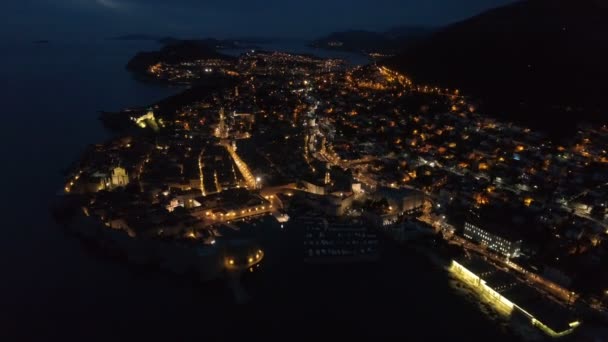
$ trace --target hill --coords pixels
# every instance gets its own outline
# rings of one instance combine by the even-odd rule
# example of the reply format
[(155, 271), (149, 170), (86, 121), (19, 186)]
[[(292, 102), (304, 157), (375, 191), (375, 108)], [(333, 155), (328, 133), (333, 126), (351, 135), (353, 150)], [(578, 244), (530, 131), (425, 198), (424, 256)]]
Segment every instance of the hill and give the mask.
[(386, 60), (382, 63), (405, 73), (418, 82), (425, 82), (462, 89), (483, 101), (482, 109), (501, 118), (519, 122), (554, 133), (561, 134), (580, 121), (606, 122), (608, 102), (603, 99), (605, 87), (604, 81), (608, 75), (608, 6), (606, 1), (594, 0), (529, 0), (488, 11), (470, 19), (446, 27), (406, 48), (395, 57)]
[(213, 39), (207, 40), (167, 40), (165, 45), (159, 51), (147, 52), (139, 52), (128, 62), (127, 67), (129, 70), (137, 72), (145, 72), (150, 66), (160, 62), (171, 64), (175, 64), (202, 59), (230, 59), (234, 58), (220, 53), (216, 50), (218, 41)]

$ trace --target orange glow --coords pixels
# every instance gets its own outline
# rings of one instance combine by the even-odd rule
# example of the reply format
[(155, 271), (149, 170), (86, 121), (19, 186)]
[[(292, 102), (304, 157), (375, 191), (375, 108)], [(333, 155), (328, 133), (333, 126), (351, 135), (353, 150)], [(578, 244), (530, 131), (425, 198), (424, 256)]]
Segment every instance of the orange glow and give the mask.
[(150, 65), (149, 71), (150, 73), (157, 74), (159, 72), (160, 72), (162, 65), (161, 63), (157, 63), (151, 66)]
[(489, 199), (484, 195), (480, 193), (479, 193), (474, 196), (475, 200), (478, 205), (485, 205), (489, 204)]

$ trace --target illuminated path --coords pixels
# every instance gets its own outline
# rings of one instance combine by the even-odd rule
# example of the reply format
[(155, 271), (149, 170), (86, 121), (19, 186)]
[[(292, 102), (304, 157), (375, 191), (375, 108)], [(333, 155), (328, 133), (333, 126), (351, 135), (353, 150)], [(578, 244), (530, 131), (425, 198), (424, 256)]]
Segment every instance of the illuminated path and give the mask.
[(255, 189), (257, 184), (255, 178), (247, 165), (238, 155), (234, 149), (229, 142), (224, 141), (220, 144), (225, 147), (228, 152), (245, 180), (248, 188)]

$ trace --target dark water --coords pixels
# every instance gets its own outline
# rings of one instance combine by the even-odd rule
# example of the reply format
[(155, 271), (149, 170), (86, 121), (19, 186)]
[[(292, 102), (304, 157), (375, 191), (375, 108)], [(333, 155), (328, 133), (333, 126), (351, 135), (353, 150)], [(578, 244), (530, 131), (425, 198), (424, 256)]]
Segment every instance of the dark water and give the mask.
[(128, 106), (149, 104), (178, 90), (138, 83), (124, 69), (124, 63), (139, 49), (156, 48), (155, 44), (142, 42), (99, 42), (82, 44), (18, 44), (4, 47), (0, 56), (2, 185), (2, 234), (0, 238), (0, 341), (44, 340), (83, 341), (138, 339), (143, 340), (180, 340), (203, 339), (210, 336), (242, 337), (262, 335), (289, 339), (302, 337), (399, 335), (413, 340), (447, 338), (500, 339), (497, 328), (483, 317), (476, 307), (450, 292), (445, 274), (432, 268), (424, 257), (408, 251), (390, 251), (384, 262), (374, 267), (360, 266), (329, 268), (304, 267), (286, 256), (294, 255), (283, 231), (269, 225), (263, 242), (267, 251), (268, 260), (259, 271), (246, 278), (245, 285), (255, 299), (250, 304), (238, 306), (230, 302), (230, 293), (223, 284), (197, 285), (190, 281), (157, 272), (135, 268), (82, 245), (78, 240), (65, 234), (49, 217), (49, 207), (62, 182), (61, 171), (75, 159), (87, 144), (102, 140), (107, 137), (97, 119), (97, 110), (115, 110)]

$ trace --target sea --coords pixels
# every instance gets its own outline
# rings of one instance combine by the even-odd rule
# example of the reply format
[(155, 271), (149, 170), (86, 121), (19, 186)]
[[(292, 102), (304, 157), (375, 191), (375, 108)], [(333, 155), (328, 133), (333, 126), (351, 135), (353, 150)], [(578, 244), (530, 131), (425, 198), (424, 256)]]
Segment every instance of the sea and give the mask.
[[(394, 247), (385, 252), (380, 263), (324, 266), (305, 266), (292, 256), (302, 252), (289, 243), (285, 229), (269, 221), (258, 225), (267, 257), (255, 272), (242, 282), (251, 300), (244, 304), (236, 303), (229, 287), (222, 281), (206, 284), (151, 269), (134, 266), (69, 234), (52, 220), (49, 209), (62, 186), (65, 171), (88, 145), (104, 141), (110, 137), (99, 121), (99, 111), (112, 111), (131, 106), (144, 106), (179, 92), (180, 88), (138, 82), (125, 68), (127, 62), (137, 51), (158, 49), (160, 45), (151, 41), (92, 40), (77, 42), (52, 41), (45, 44), (26, 42), (4, 43), (0, 57), (0, 140), (2, 190), (2, 233), (0, 237), (0, 341), (112, 341), (135, 340), (150, 341), (231, 340), (235, 339), (264, 340), (388, 339), (421, 340), (513, 340), (507, 329), (482, 312), (478, 304), (455, 291), (446, 272), (434, 266), (427, 257), (406, 247)], [(366, 62), (365, 57), (316, 51), (299, 42), (267, 44), (261, 48), (348, 58), (355, 64)]]

